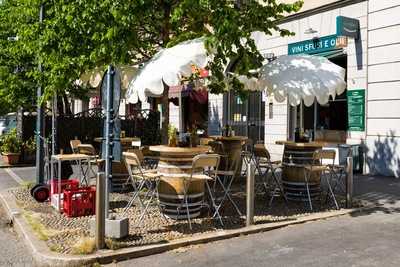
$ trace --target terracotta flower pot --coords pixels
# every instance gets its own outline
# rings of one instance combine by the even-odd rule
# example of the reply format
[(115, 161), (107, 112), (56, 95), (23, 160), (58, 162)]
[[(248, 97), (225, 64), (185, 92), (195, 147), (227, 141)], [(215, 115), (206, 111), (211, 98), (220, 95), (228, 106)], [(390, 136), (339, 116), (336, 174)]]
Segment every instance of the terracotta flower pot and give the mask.
[(13, 165), (17, 164), (19, 161), (20, 153), (2, 153), (3, 157), (3, 161), (8, 164)]

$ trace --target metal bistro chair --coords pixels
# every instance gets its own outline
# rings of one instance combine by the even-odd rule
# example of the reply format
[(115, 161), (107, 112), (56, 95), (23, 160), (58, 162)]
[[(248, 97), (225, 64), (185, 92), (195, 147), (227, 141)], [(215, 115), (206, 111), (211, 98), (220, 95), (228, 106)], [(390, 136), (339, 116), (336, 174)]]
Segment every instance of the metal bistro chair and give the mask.
[(242, 146), (241, 156), (243, 164), (244, 164), (244, 169), (242, 173), (242, 175), (246, 175), (247, 173), (247, 164), (255, 161), (254, 158), (254, 144), (253, 140), (249, 138), (249, 139), (246, 140)]
[[(212, 148), (213, 152), (216, 153), (221, 157), (221, 161), (224, 165), (224, 169), (219, 168), (217, 171), (217, 175), (222, 186), (223, 196), (220, 202), (220, 206), (221, 208), (223, 203), (227, 198), (235, 209), (239, 216), (242, 216), (242, 214), (236, 203), (232, 199), (230, 192), (231, 187), (238, 169), (242, 163), (238, 160), (231, 162), (229, 160), (229, 156), (225, 149), (224, 144), (220, 141), (214, 141), (209, 143)], [(217, 180), (215, 179), (213, 189), (216, 193)], [(239, 154), (238, 157), (233, 157), (241, 159)], [(216, 215), (215, 213), (213, 217)], [(240, 153), (240, 151), (237, 152)]]
[(177, 211), (179, 215), (181, 209), (185, 209), (188, 222), (190, 230), (192, 228), (189, 210), (191, 206), (199, 204), (197, 203), (189, 203), (188, 198), (188, 190), (191, 182), (197, 180), (201, 180), (205, 181), (208, 193), (210, 198), (211, 204), (215, 211), (215, 216), (212, 217), (218, 216), (221, 224), (223, 225), (221, 217), (219, 213), (219, 206), (215, 203), (216, 199), (212, 193), (210, 186), (208, 182), (213, 180), (213, 182), (218, 181), (221, 183), (217, 175), (217, 172), (220, 161), (220, 156), (217, 154), (201, 154), (194, 157), (192, 163), (192, 167), (190, 175), (186, 178), (184, 178), (184, 194), (182, 199), (180, 205), (177, 206)]
[[(99, 167), (99, 165), (104, 161), (101, 159), (99, 159), (95, 149), (92, 144), (80, 144), (78, 145), (77, 146), (77, 153), (91, 156), (90, 163), (90, 165), (89, 162), (83, 162), (86, 163), (86, 170), (83, 169), (83, 166), (81, 166), (83, 175), (86, 182), (87, 184), (90, 180), (91, 178), (95, 178), (96, 177), (96, 173), (94, 169), (92, 168), (95, 166)], [(91, 172), (91, 176), (89, 176), (90, 174)]]
[[(128, 179), (131, 183), (134, 190), (133, 196), (126, 206), (123, 211), (123, 217), (128, 210), (133, 204), (137, 198), (138, 198), (142, 211), (137, 224), (139, 226), (147, 212), (150, 205), (156, 196), (158, 202), (158, 185), (162, 176), (158, 174), (156, 170), (146, 170), (142, 169), (140, 161), (138, 157), (135, 153), (129, 152), (123, 152), (123, 156), (129, 176)], [(145, 186), (147, 188), (147, 192), (141, 198), (140, 193)], [(159, 203), (157, 203), (158, 207), (160, 208)]]
[(331, 186), (330, 181), (332, 177), (331, 164), (324, 164), (323, 161), (332, 161), (332, 164), (334, 164), (336, 154), (335, 150), (329, 150), (317, 149), (313, 154), (312, 163), (304, 166), (304, 177), (306, 185), (308, 201), (311, 210), (313, 210), (310, 191), (309, 182), (311, 175), (315, 173), (320, 176), (321, 180), (321, 187), (322, 185), (322, 179), (325, 178), (326, 183), (328, 187), (327, 198), (328, 201), (329, 194), (331, 196), (337, 209), (339, 209), (339, 207)]
[[(282, 168), (281, 161), (272, 161), (270, 154), (264, 144), (257, 144), (254, 148), (254, 156), (256, 164), (256, 168), (262, 180), (261, 182), (266, 192), (270, 194), (269, 206), (271, 206), (274, 198), (278, 194), (283, 197), (286, 205), (289, 204), (283, 189), (282, 184), (275, 171)], [(272, 178), (272, 181), (269, 179)]]
[[(333, 193), (337, 193), (346, 194), (346, 180), (348, 176), (347, 169), (347, 157), (351, 157), (352, 155), (352, 147), (349, 145), (340, 145), (338, 146), (339, 152), (339, 163), (337, 164), (332, 164), (330, 165), (330, 169), (332, 173), (332, 179), (334, 183), (332, 186)], [(342, 153), (340, 152), (345, 152), (341, 155)]]
[(74, 152), (74, 154), (78, 153), (78, 145), (82, 144), (81, 143), (81, 141), (77, 139), (73, 139), (75, 140), (70, 140), (70, 146), (73, 154)]

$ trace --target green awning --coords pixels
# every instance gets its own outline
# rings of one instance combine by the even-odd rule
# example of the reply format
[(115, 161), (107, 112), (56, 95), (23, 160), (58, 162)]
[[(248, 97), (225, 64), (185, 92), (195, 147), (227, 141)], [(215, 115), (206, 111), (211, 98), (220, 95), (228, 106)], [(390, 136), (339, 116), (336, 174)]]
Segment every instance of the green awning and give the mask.
[(338, 49), (333, 50), (320, 53), (313, 54), (313, 55), (320, 56), (328, 58), (331, 58), (343, 55), (345, 55), (345, 54), (342, 48)]

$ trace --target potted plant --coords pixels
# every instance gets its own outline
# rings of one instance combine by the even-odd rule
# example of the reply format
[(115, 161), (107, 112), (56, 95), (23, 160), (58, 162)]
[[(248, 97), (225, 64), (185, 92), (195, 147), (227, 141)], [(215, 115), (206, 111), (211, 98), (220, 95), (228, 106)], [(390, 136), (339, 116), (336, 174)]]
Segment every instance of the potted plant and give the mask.
[(22, 141), (17, 137), (17, 133), (15, 128), (8, 133), (2, 136), (0, 142), (0, 149), (3, 156), (3, 158), (4, 162), (10, 164), (10, 165), (17, 164), (19, 161), (20, 153), (21, 155)]
[(32, 137), (26, 141), (22, 144), (23, 156), (23, 161), (27, 163), (31, 163), (35, 161), (36, 143), (34, 137)]
[(177, 130), (174, 126), (170, 125), (168, 127), (168, 146), (172, 147), (176, 147), (177, 143), (176, 134), (177, 136)]

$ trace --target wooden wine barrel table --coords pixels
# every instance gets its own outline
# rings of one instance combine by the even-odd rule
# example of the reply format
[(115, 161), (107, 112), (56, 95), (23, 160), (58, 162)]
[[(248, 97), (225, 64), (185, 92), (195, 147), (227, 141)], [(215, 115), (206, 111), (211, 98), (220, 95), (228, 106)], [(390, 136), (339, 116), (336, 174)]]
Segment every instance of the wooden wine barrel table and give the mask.
[[(305, 171), (304, 166), (307, 165), (312, 164), (313, 154), (316, 150), (320, 149), (326, 144), (322, 142), (298, 143), (290, 141), (277, 141), (275, 144), (284, 145), (284, 150), (282, 163), (283, 167), (282, 172), (282, 180), (283, 188), (288, 199), (299, 201), (307, 201), (307, 197), (305, 179)], [(320, 183), (320, 173), (314, 172), (308, 179), (311, 197), (314, 198), (319, 197)]]
[[(189, 178), (192, 171), (192, 160), (196, 155), (205, 153), (209, 151), (210, 147), (206, 146), (188, 147), (172, 147), (161, 145), (157, 146), (150, 146), (150, 151), (155, 152), (159, 154), (158, 172), (162, 177), (158, 188), (160, 204), (163, 206), (162, 211), (168, 218), (179, 219), (186, 218), (186, 206), (182, 207), (178, 212), (177, 207), (180, 205), (184, 195), (184, 179)], [(204, 181), (197, 181), (199, 180), (190, 182), (187, 190), (189, 207), (189, 214), (190, 218), (199, 217), (204, 196), (205, 188)], [(203, 172), (202, 168), (194, 171), (197, 172)]]
[[(223, 136), (210, 136), (213, 140), (222, 142), (225, 151), (224, 151), (228, 156), (228, 162), (225, 162), (222, 158), (221, 162), (220, 167), (221, 170), (225, 170), (226, 166), (227, 163), (228, 165), (229, 166), (233, 166), (237, 168), (236, 171), (236, 177), (240, 176), (241, 168), (241, 152), (243, 144), (248, 138), (249, 137), (243, 136), (233, 136), (229, 137)], [(221, 151), (214, 151), (217, 153), (224, 153)]]

